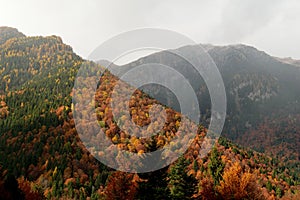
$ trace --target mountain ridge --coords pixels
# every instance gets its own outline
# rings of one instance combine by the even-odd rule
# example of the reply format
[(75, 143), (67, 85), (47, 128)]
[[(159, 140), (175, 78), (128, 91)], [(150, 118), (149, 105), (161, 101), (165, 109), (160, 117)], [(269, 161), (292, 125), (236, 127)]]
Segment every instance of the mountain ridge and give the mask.
[(10, 39), (13, 38), (21, 37), (25, 37), (26, 36), (22, 33), (18, 31), (18, 29), (5, 26), (1, 26), (0, 29), (0, 45), (4, 43)]
[[(234, 141), (243, 141), (242, 138), (250, 134), (259, 134), (259, 130), (254, 130), (254, 127), (264, 126), (267, 121), (278, 121), (283, 116), (287, 116), (291, 114), (297, 119), (297, 110), (299, 110), (300, 94), (299, 88), (296, 86), (300, 84), (300, 72), (299, 67), (289, 64), (281, 62), (266, 53), (248, 45), (239, 44), (237, 45), (221, 46), (203, 45), (203, 47), (211, 57), (216, 64), (223, 78), (227, 95), (228, 109), (228, 115), (225, 124), (224, 134)], [(128, 64), (118, 67), (118, 71), (122, 74), (134, 67), (138, 65), (149, 63), (161, 63), (172, 67), (186, 77), (190, 82), (195, 91), (199, 92), (199, 84), (203, 85), (201, 94), (198, 94), (199, 101), (204, 99), (205, 103), (209, 101), (207, 87), (206, 90), (203, 80), (195, 75), (196, 71), (188, 71), (193, 67), (166, 51), (162, 51), (139, 59)], [(295, 143), (291, 140), (293, 133), (288, 137), (289, 144), (293, 144), (293, 156), (298, 160), (300, 151)], [(271, 146), (271, 144), (260, 145), (254, 140), (252, 143), (242, 142), (242, 145), (250, 145), (258, 150), (265, 150), (264, 145)], [(183, 51), (192, 55), (197, 46), (184, 46), (175, 51)], [(168, 92), (162, 90), (160, 98), (167, 106), (169, 101), (162, 97), (164, 93), (168, 94)], [(275, 137), (279, 137), (278, 140), (287, 141), (283, 132)], [(210, 105), (201, 105), (200, 110), (206, 110)], [(168, 105), (179, 111), (178, 105)], [(297, 133), (300, 129), (296, 128), (295, 138), (299, 138)], [(208, 118), (209, 113), (200, 113)], [(285, 130), (290, 134), (293, 130)], [(292, 127), (298, 127), (296, 123)], [(159, 90), (158, 87), (152, 90)], [(259, 137), (257, 135), (252, 137)]]

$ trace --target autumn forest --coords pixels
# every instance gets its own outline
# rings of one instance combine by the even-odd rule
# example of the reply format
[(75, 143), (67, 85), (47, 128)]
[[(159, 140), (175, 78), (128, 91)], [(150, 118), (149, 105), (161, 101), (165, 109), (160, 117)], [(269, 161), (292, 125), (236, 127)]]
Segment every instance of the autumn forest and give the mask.
[[(64, 44), (61, 38), (57, 36), (39, 37), (28, 37), (14, 28), (0, 27), (0, 200), (21, 199), (35, 200), (40, 199), (105, 199), (109, 200), (154, 199), (225, 199), (300, 199), (299, 126), (299, 105), (296, 88), (294, 93), (281, 93), (280, 88), (290, 87), (284, 80), (291, 74), (286, 74), (282, 78), (273, 71), (263, 77), (255, 72), (255, 68), (250, 66), (248, 57), (246, 65), (241, 55), (253, 55), (254, 49), (242, 46), (224, 49), (210, 48), (209, 52), (217, 63), (225, 63), (220, 70), (228, 90), (228, 112), (224, 132), (215, 144), (209, 140), (205, 140), (208, 129), (207, 124), (197, 125), (193, 122), (183, 123), (185, 117), (176, 108), (169, 106), (147, 94), (140, 89), (136, 89), (129, 101), (130, 120), (122, 112), (126, 106), (125, 102), (111, 107), (113, 89), (120, 80), (125, 91), (133, 88), (98, 63), (87, 61), (74, 53), (71, 46)], [(71, 100), (75, 94), (73, 89), (75, 78), (79, 69), (83, 64), (96, 66), (103, 75), (94, 97), (95, 107), (82, 107), (83, 115), (88, 115), (89, 108), (97, 115), (98, 125), (115, 148), (133, 153), (143, 162), (136, 164), (147, 168), (147, 153), (162, 149), (166, 145), (171, 148), (177, 148), (187, 140), (191, 140), (191, 145), (175, 162), (161, 169), (145, 173), (128, 173), (112, 169), (97, 160), (97, 156), (115, 157), (112, 152), (99, 151), (84, 145), (77, 132), (78, 128), (85, 130), (94, 128), (95, 124), (90, 124), (84, 121), (75, 124), (73, 108), (79, 106)], [(129, 120), (140, 126), (150, 125), (149, 111), (161, 112), (154, 104), (162, 105), (166, 111), (166, 122), (156, 135), (149, 138), (131, 136), (131, 133), (144, 134), (138, 130), (125, 131)], [(193, 138), (184, 137), (178, 142), (172, 141), (183, 132), (178, 131), (180, 127), (188, 132), (195, 132)], [(212, 144), (212, 149), (204, 158), (199, 157), (202, 145)], [(274, 63), (274, 70), (286, 65), (272, 60), (265, 59), (264, 54), (259, 55), (265, 63)], [(77, 94), (77, 101), (84, 101), (90, 91), (86, 89)], [(231, 77), (232, 68), (241, 66), (251, 68), (250, 72), (245, 69)], [(91, 146), (97, 146), (99, 135), (87, 135), (88, 139), (93, 138)], [(260, 109), (269, 102), (280, 105), (275, 111), (271, 110), (272, 106), (264, 106), (265, 110)], [(124, 163), (116, 158), (115, 163), (129, 169), (132, 163)], [(204, 98), (206, 94), (206, 87), (199, 87), (199, 96)], [(261, 94), (249, 93), (250, 89), (261, 87)], [(117, 113), (121, 116), (120, 121), (116, 121), (112, 113)], [(154, 125), (148, 127), (148, 131), (154, 131), (158, 128)], [(285, 102), (288, 97), (288, 107), (281, 106), (281, 102)], [(82, 85), (88, 84), (89, 79), (81, 80)], [(266, 75), (269, 69), (268, 65), (264, 64)], [(141, 61), (155, 59), (155, 55)], [(272, 96), (281, 96), (273, 101)], [(202, 115), (209, 118), (208, 112)], [(243, 117), (242, 112), (249, 114)]]

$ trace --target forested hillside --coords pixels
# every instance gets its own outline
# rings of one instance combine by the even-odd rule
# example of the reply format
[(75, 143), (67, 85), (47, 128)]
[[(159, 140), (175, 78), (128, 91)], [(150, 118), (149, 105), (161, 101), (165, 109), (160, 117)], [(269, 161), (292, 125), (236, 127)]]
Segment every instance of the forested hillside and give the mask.
[[(88, 65), (98, 65), (94, 63), (85, 61), (75, 54), (70, 46), (64, 44), (60, 38), (55, 36), (45, 37), (27, 37), (12, 28), (0, 27), (0, 102), (0, 199), (152, 199), (277, 199), (281, 198), (290, 199), (299, 199), (299, 162), (293, 162), (289, 164), (283, 162), (279, 159), (236, 145), (222, 136), (210, 154), (201, 159), (198, 155), (204, 140), (207, 130), (204, 126), (196, 127), (197, 133), (190, 148), (175, 163), (158, 171), (140, 174), (126, 173), (116, 171), (107, 167), (95, 159), (82, 143), (76, 131), (72, 110), (72, 100), (74, 80), (78, 70), (83, 62)], [(101, 84), (95, 95), (95, 109), (101, 128), (109, 139), (120, 149), (136, 153), (142, 157), (144, 153), (162, 148), (166, 145), (176, 145), (173, 141), (183, 116), (176, 111), (166, 107), (168, 119), (162, 131), (155, 136), (148, 139), (131, 136), (117, 127), (117, 123), (113, 118), (110, 105), (112, 91), (119, 78), (106, 71), (100, 80)], [(139, 90), (136, 90), (130, 101), (130, 113), (135, 123), (141, 125), (149, 124), (149, 110), (153, 104), (161, 103)], [(115, 110), (121, 110), (125, 105), (119, 104)], [(124, 89), (130, 86), (123, 82)], [(196, 126), (191, 123), (189, 128)], [(99, 71), (104, 69), (99, 65)], [(80, 124), (84, 127), (89, 124)]]
[[(264, 153), (288, 160), (295, 160), (299, 163), (300, 143), (299, 132), (300, 90), (298, 86), (300, 83), (300, 68), (292, 62), (287, 63), (277, 59), (253, 47), (244, 45), (215, 46), (211, 45), (201, 45), (211, 57), (219, 70), (225, 85), (227, 100), (227, 115), (222, 135), (243, 146), (247, 146)], [(196, 92), (202, 113), (202, 123), (205, 124), (209, 123), (210, 115), (210, 97), (204, 80), (198, 74), (189, 63), (177, 55), (177, 51), (184, 55), (197, 55), (198, 46), (186, 46), (175, 50), (158, 52), (142, 58), (118, 68), (121, 74), (129, 70), (138, 65), (153, 63), (159, 63), (170, 66), (181, 73), (189, 81)], [(154, 86), (153, 90), (155, 90), (160, 101), (178, 111), (180, 109), (173, 96), (165, 89)]]

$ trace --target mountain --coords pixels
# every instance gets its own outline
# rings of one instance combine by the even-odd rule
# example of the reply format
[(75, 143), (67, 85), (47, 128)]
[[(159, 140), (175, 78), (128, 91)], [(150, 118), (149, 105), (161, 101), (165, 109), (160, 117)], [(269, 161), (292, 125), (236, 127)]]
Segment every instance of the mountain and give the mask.
[[(220, 72), (224, 82), (227, 98), (227, 116), (224, 129), (222, 134), (226, 137), (244, 146), (248, 146), (257, 150), (288, 159), (292, 158), (299, 161), (299, 120), (299, 114), (300, 90), (298, 86), (300, 83), (300, 69), (295, 65), (280, 61), (269, 55), (252, 47), (244, 45), (215, 46), (211, 45), (202, 45), (205, 50), (211, 57), (216, 64)], [(171, 67), (183, 74), (193, 87), (197, 94), (203, 118), (202, 125), (209, 121), (210, 113), (206, 111), (210, 109), (210, 100), (207, 88), (203, 80), (192, 67), (191, 65), (179, 57), (173, 54), (170, 50), (156, 53), (139, 59), (126, 65), (118, 67), (116, 71), (121, 74), (131, 69), (136, 66), (149, 63), (160, 63)], [(160, 100), (162, 103), (180, 111), (179, 105), (176, 102), (170, 92), (156, 86), (151, 90), (156, 92), (155, 98)], [(198, 46), (187, 46), (174, 50), (181, 52), (186, 55), (196, 55)]]
[(26, 37), (15, 29), (10, 29), (5, 27), (0, 29), (0, 34), (3, 33), (3, 37), (1, 36), (2, 43), (0, 43), (1, 50), (0, 51), (0, 56), (1, 76), (0, 74), (1, 85), (0, 92), (6, 91), (19, 88), (24, 84), (30, 82), (35, 76), (39, 76), (46, 73), (50, 70), (56, 67), (69, 64), (68, 62), (73, 62), (80, 59), (78, 56), (74, 54), (70, 46), (63, 44), (61, 38), (54, 36), (44, 38), (42, 37)]
[(46, 121), (49, 123), (57, 124), (56, 120), (51, 121), (56, 113), (52, 111), (61, 106), (71, 103), (70, 91), (73, 86), (74, 78), (81, 63), (82, 59), (73, 52), (71, 47), (64, 44), (60, 38), (55, 36), (43, 37), (19, 37), (20, 33), (14, 29), (9, 32), (6, 27), (0, 29), (3, 33), (13, 32), (18, 37), (8, 38), (0, 47), (0, 90), (1, 98), (0, 116), (2, 119), (0, 123), (3, 131), (13, 130), (16, 134), (18, 131), (31, 130), (38, 128)]
[(6, 41), (12, 38), (26, 37), (25, 36), (25, 35), (17, 30), (17, 29), (9, 27), (0, 27), (0, 36), (1, 34), (0, 41), (0, 45), (4, 44)]
[(288, 64), (295, 65), (296, 66), (300, 66), (300, 60), (296, 60), (290, 57), (284, 58), (280, 58), (276, 57), (274, 58), (281, 62)]
[[(0, 27), (0, 38), (5, 38), (0, 46), (0, 180), (0, 199), (13, 199), (25, 197), (27, 199), (180, 199), (228, 199), (230, 195), (236, 198), (277, 199), (282, 197), (298, 199), (299, 195), (299, 163), (295, 162), (287, 163), (280, 159), (239, 146), (226, 139), (221, 137), (211, 153), (202, 158), (198, 156), (199, 151), (204, 142), (204, 137), (207, 131), (203, 126), (197, 127), (192, 122), (185, 128), (189, 129), (196, 128), (197, 133), (191, 146), (178, 161), (158, 171), (139, 174), (124, 173), (113, 170), (96, 160), (94, 152), (101, 156), (103, 152), (90, 151), (82, 143), (83, 138), (79, 138), (75, 125), (72, 107), (80, 106), (74, 101), (72, 105), (73, 87), (78, 70), (82, 65), (102, 67), (89, 61), (85, 61), (73, 52), (71, 47), (63, 43), (62, 39), (56, 36), (42, 37), (26, 37), (15, 29), (4, 27)], [(88, 109), (95, 110), (102, 130), (112, 142), (112, 146), (116, 146), (120, 149), (135, 153), (139, 156), (144, 156), (144, 153), (160, 149), (167, 145), (176, 148), (179, 144), (171, 140), (176, 136), (183, 116), (171, 108), (165, 107), (167, 112), (167, 122), (159, 134), (147, 139), (131, 136), (119, 128), (112, 114), (113, 109), (120, 114), (126, 103), (122, 101), (115, 108), (111, 107), (113, 89), (119, 79), (106, 70), (100, 80), (101, 83), (95, 94), (95, 109), (90, 106), (83, 107), (83, 116)], [(151, 105), (164, 103), (165, 98), (155, 99), (140, 90), (136, 89), (130, 101), (130, 114), (135, 124), (146, 125), (150, 123), (149, 112)], [(93, 129), (94, 124), (82, 122), (79, 127), (89, 130)], [(87, 88), (83, 88), (82, 93), (78, 95), (78, 101), (85, 101)], [(120, 84), (124, 90), (131, 89), (129, 85), (121, 80)], [(80, 83), (88, 85), (90, 79), (82, 79)], [(205, 95), (205, 88), (203, 85), (200, 95)], [(108, 151), (107, 156), (114, 158)], [(129, 167), (135, 163), (127, 163)], [(9, 38), (6, 33), (12, 33)], [(202, 106), (208, 106), (204, 101)], [(99, 141), (94, 139), (95, 145)], [(155, 126), (150, 127), (155, 130)], [(161, 96), (158, 92), (157, 97)]]

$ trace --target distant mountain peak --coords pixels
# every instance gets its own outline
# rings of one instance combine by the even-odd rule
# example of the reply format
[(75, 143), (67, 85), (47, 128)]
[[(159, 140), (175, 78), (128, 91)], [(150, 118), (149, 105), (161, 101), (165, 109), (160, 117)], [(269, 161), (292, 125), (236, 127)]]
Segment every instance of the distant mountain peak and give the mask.
[(275, 57), (274, 56), (275, 59), (283, 63), (284, 63), (297, 66), (300, 67), (300, 60), (296, 60), (290, 57), (283, 58)]
[(7, 41), (12, 38), (25, 37), (26, 37), (23, 33), (19, 32), (18, 29), (5, 26), (1, 26), (0, 29), (0, 45), (4, 44)]
[(217, 50), (227, 51), (234, 50), (239, 50), (243, 52), (258, 52), (266, 54), (265, 52), (261, 51), (256, 48), (255, 47), (244, 44), (238, 44), (222, 45), (218, 45), (206, 44), (202, 44), (202, 46), (206, 51)]
[(117, 67), (117, 65), (112, 62), (108, 60), (103, 59), (98, 61), (97, 62), (97, 63), (106, 68), (113, 67)]
[(4, 26), (0, 26), (0, 35), (5, 32), (16, 32), (20, 33), (24, 35), (24, 34), (18, 31), (18, 29), (12, 27)]

